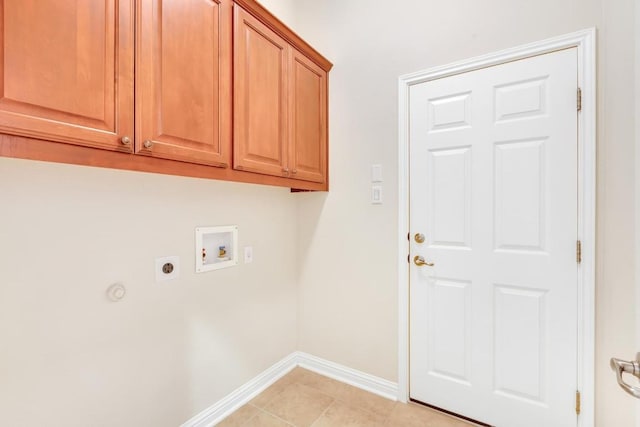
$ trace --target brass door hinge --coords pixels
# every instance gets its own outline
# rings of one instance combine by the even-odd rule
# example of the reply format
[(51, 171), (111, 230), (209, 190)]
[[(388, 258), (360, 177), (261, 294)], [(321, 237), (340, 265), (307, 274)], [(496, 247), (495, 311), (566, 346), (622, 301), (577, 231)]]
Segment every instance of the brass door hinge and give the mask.
[(581, 395), (580, 391), (576, 391), (576, 397), (575, 406), (576, 414), (579, 415), (580, 415), (581, 411)]
[(577, 91), (577, 111), (581, 111), (582, 109), (582, 93), (581, 88), (578, 88)]
[(579, 265), (581, 263), (582, 257), (582, 253), (581, 242), (579, 239), (576, 243), (576, 261)]

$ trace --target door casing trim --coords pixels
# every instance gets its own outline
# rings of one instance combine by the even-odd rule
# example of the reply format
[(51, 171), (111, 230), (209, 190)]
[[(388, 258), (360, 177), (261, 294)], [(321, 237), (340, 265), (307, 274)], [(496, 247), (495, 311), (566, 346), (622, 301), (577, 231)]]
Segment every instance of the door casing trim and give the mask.
[(578, 85), (582, 91), (582, 109), (578, 116), (578, 236), (582, 243), (582, 262), (578, 266), (578, 337), (577, 382), (581, 395), (581, 414), (577, 418), (577, 427), (593, 427), (595, 420), (595, 294), (596, 184), (596, 29), (592, 28), (524, 45), (450, 64), (401, 76), (398, 82), (399, 105), (398, 184), (398, 330), (398, 401), (407, 402), (409, 397), (409, 265), (407, 256), (410, 250), (407, 236), (410, 231), (409, 212), (409, 91), (411, 86), (425, 82), (569, 48), (576, 48), (578, 59)]
[[(638, 219), (640, 215), (640, 120), (636, 119), (635, 134), (635, 147), (636, 151), (635, 158), (635, 194), (636, 198), (635, 203), (635, 242), (636, 246), (635, 265), (635, 282), (636, 296), (635, 294), (636, 307), (640, 307), (640, 250), (640, 226)], [(636, 118), (640, 110), (640, 43), (635, 43), (635, 112)], [(635, 40), (640, 40), (640, 0), (635, 0)], [(636, 347), (640, 349), (640, 310), (636, 310), (635, 327), (636, 325)], [(635, 414), (635, 426), (640, 427), (640, 403), (636, 403)]]

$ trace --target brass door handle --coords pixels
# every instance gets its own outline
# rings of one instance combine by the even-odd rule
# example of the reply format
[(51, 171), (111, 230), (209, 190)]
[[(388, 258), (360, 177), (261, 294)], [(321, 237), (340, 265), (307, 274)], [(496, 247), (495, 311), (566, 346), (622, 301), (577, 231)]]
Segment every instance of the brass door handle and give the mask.
[(422, 256), (416, 255), (414, 258), (414, 264), (418, 266), (424, 266), (433, 267), (435, 264), (431, 262), (426, 262)]

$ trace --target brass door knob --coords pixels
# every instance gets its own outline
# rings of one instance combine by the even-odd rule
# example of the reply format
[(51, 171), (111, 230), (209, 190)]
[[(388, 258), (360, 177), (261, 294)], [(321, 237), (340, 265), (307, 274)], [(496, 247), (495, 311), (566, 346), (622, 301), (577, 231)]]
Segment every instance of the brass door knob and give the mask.
[(130, 137), (126, 136), (123, 136), (121, 139), (121, 143), (124, 145), (128, 145), (132, 142), (131, 141)]
[(425, 242), (425, 236), (421, 233), (416, 233), (414, 237), (415, 242), (420, 243), (420, 244)]
[(416, 255), (414, 258), (414, 264), (418, 266), (424, 266), (433, 267), (435, 264), (431, 262), (426, 262), (422, 256)]
[(143, 144), (144, 148), (149, 149), (151, 149), (153, 145), (153, 142), (150, 140), (145, 140)]

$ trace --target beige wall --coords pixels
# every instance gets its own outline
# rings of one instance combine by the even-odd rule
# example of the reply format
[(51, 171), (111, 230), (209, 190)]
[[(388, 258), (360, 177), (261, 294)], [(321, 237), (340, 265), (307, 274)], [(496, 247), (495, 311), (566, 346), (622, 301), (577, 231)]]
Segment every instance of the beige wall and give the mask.
[[(297, 3), (296, 29), (336, 64), (330, 79), (331, 193), (325, 194), (305, 194), (299, 205), (300, 293), (299, 318), (299, 349), (392, 380), (397, 380), (397, 289), (395, 252), (397, 237), (397, 79), (399, 75), (594, 26), (599, 28), (599, 134), (598, 149), (597, 346), (596, 357), (597, 405), (596, 426), (630, 426), (633, 422), (633, 402), (617, 388), (607, 362), (611, 356), (631, 357), (635, 354), (634, 267), (634, 102), (633, 94), (634, 0), (559, 0), (525, 1), (493, 0), (480, 2), (468, 0), (440, 1), (406, 0), (393, 3), (367, 0), (302, 0)], [(385, 178), (383, 207), (369, 204), (369, 168), (371, 163), (383, 164)]]
[(296, 21), (296, 10), (295, 8), (296, 0), (259, 0), (259, 3), (269, 10), (271, 13), (288, 26), (293, 27)]
[[(295, 257), (296, 197), (285, 189), (0, 158), (0, 426), (178, 426), (296, 349), (296, 271), (289, 261)], [(254, 263), (195, 275), (194, 230), (196, 226), (238, 224), (240, 246), (253, 245)], [(175, 281), (155, 283), (154, 258), (177, 254), (181, 259), (181, 276)], [(109, 284), (120, 281), (127, 287), (126, 299), (117, 303), (109, 302), (104, 294)]]

